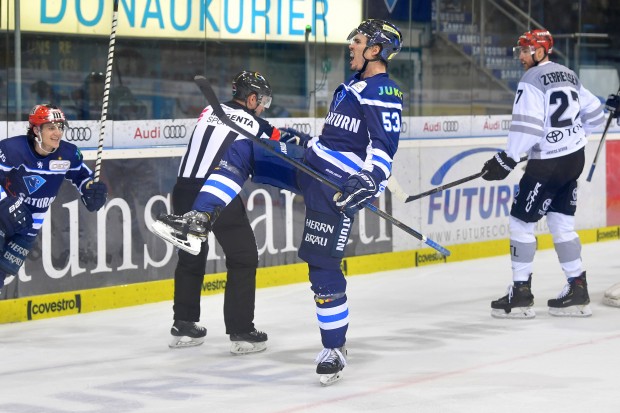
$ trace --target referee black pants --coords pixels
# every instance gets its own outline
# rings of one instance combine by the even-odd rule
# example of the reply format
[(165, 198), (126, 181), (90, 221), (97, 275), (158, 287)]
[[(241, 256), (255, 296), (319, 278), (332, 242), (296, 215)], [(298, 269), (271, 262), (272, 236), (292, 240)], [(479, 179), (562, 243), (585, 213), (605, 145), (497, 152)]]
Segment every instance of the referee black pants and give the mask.
[[(254, 320), (256, 280), (256, 269), (258, 265), (258, 254), (255, 238), (242, 200), (237, 196), (220, 214), (214, 225), (213, 233), (222, 247), (226, 258), (227, 276), (224, 300), (224, 318), (227, 334), (245, 333), (254, 330)], [(200, 254), (195, 256), (181, 250), (178, 251), (178, 262), (174, 276), (174, 319), (197, 322), (200, 318), (200, 301), (207, 260), (208, 243), (204, 242)], [(195, 199), (205, 180), (179, 178), (173, 189), (172, 204), (174, 214), (180, 215), (190, 211)]]

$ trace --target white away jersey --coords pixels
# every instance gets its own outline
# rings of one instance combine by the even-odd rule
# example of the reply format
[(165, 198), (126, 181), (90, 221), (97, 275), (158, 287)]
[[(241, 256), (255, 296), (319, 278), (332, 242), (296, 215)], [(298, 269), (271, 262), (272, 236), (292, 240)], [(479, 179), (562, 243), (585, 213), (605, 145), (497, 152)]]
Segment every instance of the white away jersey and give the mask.
[(593, 129), (604, 122), (603, 107), (597, 97), (583, 87), (576, 74), (565, 66), (552, 62), (544, 62), (527, 70), (519, 83), (513, 107), (511, 124), (506, 153), (516, 161), (523, 153), (527, 153), (529, 159), (546, 159), (564, 156), (583, 148), (587, 142), (587, 137)]

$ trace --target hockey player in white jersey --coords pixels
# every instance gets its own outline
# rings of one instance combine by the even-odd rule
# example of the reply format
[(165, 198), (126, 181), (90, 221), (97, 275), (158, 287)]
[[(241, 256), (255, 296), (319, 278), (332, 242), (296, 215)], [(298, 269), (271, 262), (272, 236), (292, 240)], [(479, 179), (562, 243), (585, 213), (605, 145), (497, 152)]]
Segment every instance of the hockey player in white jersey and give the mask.
[(536, 243), (534, 232), (536, 222), (545, 216), (559, 261), (567, 282), (557, 298), (548, 300), (549, 314), (556, 316), (586, 317), (591, 315), (586, 277), (586, 273), (582, 268), (580, 239), (574, 228), (577, 203), (577, 180), (583, 171), (585, 160), (584, 149), (589, 133), (604, 122), (603, 108), (598, 99), (582, 85), (576, 74), (566, 67), (548, 60), (553, 48), (553, 38), (546, 29), (530, 30), (520, 36), (514, 51), (526, 71), (519, 83), (514, 103), (506, 150), (498, 153), (484, 164), (484, 180), (502, 180), (512, 171), (522, 154), (526, 153), (529, 159), (512, 206), (509, 219), (512, 280), (506, 295), (491, 303), (492, 316), (499, 318), (534, 318), (535, 314), (531, 284)]

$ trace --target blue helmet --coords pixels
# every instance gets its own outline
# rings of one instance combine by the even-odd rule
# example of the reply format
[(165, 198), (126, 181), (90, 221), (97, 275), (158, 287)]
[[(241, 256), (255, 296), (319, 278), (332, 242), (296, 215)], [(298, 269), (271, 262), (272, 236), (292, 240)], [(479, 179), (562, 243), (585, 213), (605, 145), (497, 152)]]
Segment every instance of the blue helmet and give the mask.
[(394, 25), (388, 21), (377, 19), (367, 19), (360, 24), (357, 28), (353, 29), (347, 38), (350, 41), (356, 34), (360, 33), (367, 37), (367, 48), (377, 44), (381, 46), (380, 60), (386, 63), (394, 57), (401, 50), (402, 44), (402, 35), (399, 29)]

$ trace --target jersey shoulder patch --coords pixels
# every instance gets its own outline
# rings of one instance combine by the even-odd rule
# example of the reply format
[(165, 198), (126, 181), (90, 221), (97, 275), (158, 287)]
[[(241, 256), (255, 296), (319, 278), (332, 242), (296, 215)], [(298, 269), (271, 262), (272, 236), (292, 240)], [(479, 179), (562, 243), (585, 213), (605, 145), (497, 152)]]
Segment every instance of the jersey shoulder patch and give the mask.
[(358, 93), (361, 93), (367, 86), (367, 82), (365, 81), (361, 81), (349, 86)]

